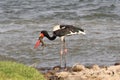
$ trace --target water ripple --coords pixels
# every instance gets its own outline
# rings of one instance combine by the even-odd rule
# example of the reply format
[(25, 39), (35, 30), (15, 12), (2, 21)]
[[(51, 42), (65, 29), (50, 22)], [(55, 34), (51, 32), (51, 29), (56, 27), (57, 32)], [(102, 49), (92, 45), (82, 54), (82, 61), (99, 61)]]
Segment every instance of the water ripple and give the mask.
[(42, 47), (37, 48), (39, 49), (34, 49), (34, 45), (39, 36), (40, 31), (43, 30), (47, 30), (51, 36), (52, 34), (52, 27), (58, 24), (69, 24), (74, 25), (78, 27), (82, 27), (86, 32), (87, 33), (85, 36), (81, 35), (72, 36), (70, 37), (66, 37), (66, 40), (68, 49), (67, 60), (68, 65), (71, 65), (77, 62), (79, 63), (88, 64), (97, 64), (104, 65), (102, 64), (108, 65), (120, 60), (120, 56), (119, 54), (120, 52), (119, 47), (120, 49), (119, 43), (120, 45), (120, 35), (119, 37), (120, 31), (120, 1), (118, 0), (74, 0), (70, 1), (66, 0), (63, 1), (59, 0), (4, 0), (0, 1), (0, 55), (0, 60), (9, 60), (21, 62), (30, 65), (38, 62), (38, 66), (48, 66), (59, 65), (60, 40), (58, 37), (55, 41), (50, 41), (46, 38), (44, 38), (44, 40), (47, 45), (48, 46), (43, 49)]

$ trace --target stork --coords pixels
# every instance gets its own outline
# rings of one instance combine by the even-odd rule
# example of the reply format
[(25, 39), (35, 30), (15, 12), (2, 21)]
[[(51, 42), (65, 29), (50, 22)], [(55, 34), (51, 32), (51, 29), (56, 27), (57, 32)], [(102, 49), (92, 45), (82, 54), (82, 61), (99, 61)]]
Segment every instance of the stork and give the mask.
[(61, 43), (60, 58), (60, 66), (62, 66), (63, 56), (64, 58), (64, 65), (66, 68), (66, 57), (67, 49), (65, 41), (65, 37), (68, 36), (70, 36), (76, 34), (84, 34), (85, 35), (86, 34), (84, 30), (80, 28), (76, 27), (72, 25), (55, 25), (57, 26), (53, 27), (53, 34), (51, 37), (46, 30), (42, 30), (40, 33), (39, 38), (34, 47), (35, 48), (37, 48), (40, 44), (41, 42), (43, 47), (45, 45), (43, 41), (44, 36), (45, 37), (48, 38), (48, 39), (53, 41), (54, 40), (58, 37), (62, 38), (61, 39)]

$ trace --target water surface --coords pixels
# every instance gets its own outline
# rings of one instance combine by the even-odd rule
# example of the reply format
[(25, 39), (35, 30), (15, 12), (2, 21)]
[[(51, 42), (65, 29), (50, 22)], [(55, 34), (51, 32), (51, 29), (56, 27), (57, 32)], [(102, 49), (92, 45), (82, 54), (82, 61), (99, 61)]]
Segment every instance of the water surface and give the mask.
[(0, 59), (1, 61), (5, 60), (14, 61), (20, 62), (29, 65), (36, 63), (38, 68), (39, 67), (43, 67), (54, 66), (59, 64), (60, 40), (58, 37), (55, 41), (50, 41), (46, 38), (44, 39), (47, 45), (44, 49), (43, 51), (41, 47), (40, 46), (37, 50), (33, 48), (36, 41), (38, 39), (39, 33), (42, 30), (48, 30), (48, 31), (52, 36), (52, 27), (58, 24), (70, 24), (85, 29), (86, 33), (86, 35), (78, 35), (67, 37), (66, 38), (67, 45), (68, 49), (67, 60), (67, 65), (70, 66), (76, 63), (86, 64), (85, 65), (89, 64), (110, 65), (115, 63), (116, 62), (120, 62), (120, 1), (118, 0), (71, 0), (73, 1), (67, 0), (14, 0), (1, 0), (0, 3)]

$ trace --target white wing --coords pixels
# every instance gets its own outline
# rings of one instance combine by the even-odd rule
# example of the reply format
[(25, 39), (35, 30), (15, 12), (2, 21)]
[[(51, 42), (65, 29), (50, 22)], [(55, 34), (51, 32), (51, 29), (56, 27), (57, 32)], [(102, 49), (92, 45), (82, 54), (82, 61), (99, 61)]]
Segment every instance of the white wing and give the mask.
[(60, 29), (60, 25), (57, 25), (53, 27), (53, 31), (59, 30)]

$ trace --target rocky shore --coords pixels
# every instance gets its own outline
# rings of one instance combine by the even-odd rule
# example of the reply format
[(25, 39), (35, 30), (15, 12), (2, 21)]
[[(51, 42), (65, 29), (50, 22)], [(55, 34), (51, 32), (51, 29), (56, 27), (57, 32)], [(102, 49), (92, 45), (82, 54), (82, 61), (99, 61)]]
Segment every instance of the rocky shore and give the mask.
[(118, 63), (114, 64), (116, 65), (110, 66), (105, 66), (93, 65), (90, 67), (91, 66), (87, 67), (85, 66), (80, 64), (76, 64), (71, 67), (63, 68), (59, 67), (61, 66), (56, 66), (52, 68), (41, 68), (37, 69), (44, 72), (43, 73), (47, 80), (120, 80), (120, 64)]

